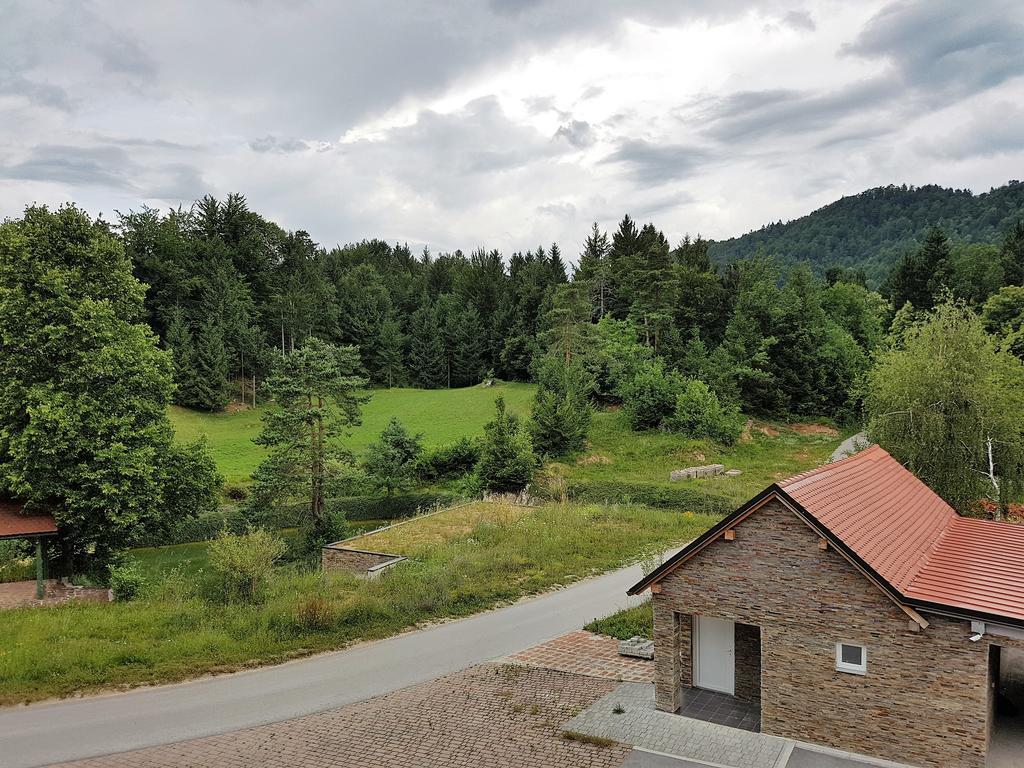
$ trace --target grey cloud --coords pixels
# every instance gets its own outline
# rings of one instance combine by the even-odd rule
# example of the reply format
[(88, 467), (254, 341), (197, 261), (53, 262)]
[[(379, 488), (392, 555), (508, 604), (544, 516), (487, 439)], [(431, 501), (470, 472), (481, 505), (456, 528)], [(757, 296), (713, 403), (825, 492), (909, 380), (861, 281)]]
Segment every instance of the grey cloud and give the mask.
[(19, 96), (24, 98), (31, 103), (64, 111), (71, 111), (71, 102), (66, 91), (61, 87), (47, 83), (40, 83), (21, 76), (12, 76), (4, 77), (0, 74), (0, 95)]
[(756, 92), (737, 92), (721, 99), (711, 101), (701, 115), (705, 134), (719, 140), (731, 142), (782, 133), (793, 134), (812, 132), (833, 126), (851, 114), (859, 114), (884, 105), (900, 92), (897, 85), (883, 78), (859, 82), (832, 92), (820, 93), (780, 89)]
[(942, 159), (962, 160), (974, 157), (988, 157), (1024, 150), (1024, 131), (1020, 130), (1024, 122), (1024, 108), (1016, 104), (1001, 102), (995, 104), (955, 130), (927, 144), (923, 149), (924, 154)]
[(992, 87), (1024, 72), (1024, 5), (1016, 0), (987, 0), (965, 3), (960, 0), (916, 0), (893, 3), (873, 17), (853, 42), (844, 47), (844, 53), (867, 58), (883, 58), (889, 60), (906, 85), (931, 92), (937, 100), (954, 98)]
[(626, 140), (621, 142), (616, 150), (603, 159), (603, 163), (617, 163), (626, 166), (630, 174), (639, 182), (645, 184), (659, 184), (683, 178), (711, 160), (711, 155), (707, 150), (696, 146), (677, 144), (656, 144), (643, 140)]
[(813, 18), (809, 12), (805, 10), (791, 10), (780, 20), (783, 25), (799, 31), (815, 31), (817, 26)]
[(120, 189), (131, 189), (133, 185), (127, 180), (127, 172), (132, 166), (131, 160), (123, 149), (111, 146), (91, 147), (78, 147), (63, 145), (40, 145), (32, 150), (28, 158), (12, 165), (0, 166), (0, 177), (21, 180), (58, 182), (76, 186), (85, 185), (99, 185)]
[(577, 212), (576, 206), (568, 202), (554, 202), (538, 206), (535, 210), (540, 214), (557, 218), (574, 219)]
[(289, 153), (303, 151), (309, 149), (309, 144), (303, 140), (289, 138), (281, 139), (271, 135), (249, 141), (249, 146), (253, 151), (261, 153)]
[(568, 142), (571, 146), (578, 148), (584, 148), (593, 144), (595, 140), (594, 131), (592, 126), (588, 122), (579, 120), (573, 120), (560, 126), (555, 133), (555, 139), (563, 139)]

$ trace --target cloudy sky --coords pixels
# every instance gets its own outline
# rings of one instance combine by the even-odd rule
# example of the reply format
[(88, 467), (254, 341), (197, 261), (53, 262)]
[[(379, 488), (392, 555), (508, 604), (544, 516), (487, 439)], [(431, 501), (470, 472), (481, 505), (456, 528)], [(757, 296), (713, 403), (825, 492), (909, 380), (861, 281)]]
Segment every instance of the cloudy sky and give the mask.
[(935, 183), (983, 191), (1024, 174), (1024, 4), (1017, 0), (957, 0), (810, 2), (547, 0), (346, 0), (184, 0), (172, 3), (0, 1), (0, 217), (17, 215), (27, 203), (77, 201), (92, 213), (187, 204), (206, 193), (242, 192), (254, 208), (289, 229), (304, 229), (325, 246), (373, 236), (439, 250), (485, 246), (510, 251), (557, 240), (572, 257), (594, 220), (611, 228), (624, 212), (657, 223), (673, 241), (687, 231), (723, 239), (777, 219), (793, 218), (844, 195), (887, 183)]

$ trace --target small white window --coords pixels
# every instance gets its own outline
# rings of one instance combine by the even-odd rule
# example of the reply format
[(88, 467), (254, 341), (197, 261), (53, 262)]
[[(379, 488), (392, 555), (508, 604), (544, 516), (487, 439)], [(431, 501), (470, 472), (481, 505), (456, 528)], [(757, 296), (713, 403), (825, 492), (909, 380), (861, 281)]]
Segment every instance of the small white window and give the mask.
[(866, 675), (867, 663), (866, 655), (867, 657), (866, 647), (860, 645), (841, 642), (836, 642), (836, 671), (862, 675)]

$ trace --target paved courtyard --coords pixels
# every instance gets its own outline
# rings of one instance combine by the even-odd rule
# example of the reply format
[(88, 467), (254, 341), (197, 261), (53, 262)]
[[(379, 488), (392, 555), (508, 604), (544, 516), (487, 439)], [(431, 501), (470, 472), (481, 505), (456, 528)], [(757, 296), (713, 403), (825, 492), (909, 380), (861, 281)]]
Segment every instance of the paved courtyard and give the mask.
[(617, 639), (580, 630), (565, 634), (508, 657), (508, 662), (619, 681), (652, 682), (654, 670), (653, 661), (619, 656)]
[(652, 684), (623, 683), (564, 725), (566, 729), (640, 747), (657, 752), (697, 761), (735, 768), (773, 768), (784, 764), (792, 743), (786, 740), (655, 710)]
[(630, 751), (623, 745), (603, 745), (571, 740), (562, 736), (562, 724), (612, 690), (614, 682), (549, 670), (502, 664), (484, 664), (439, 679), (334, 710), (246, 730), (65, 764), (64, 768), (190, 768), (209, 766), (219, 768), (339, 768), (476, 768), (483, 765), (498, 768), (618, 768)]

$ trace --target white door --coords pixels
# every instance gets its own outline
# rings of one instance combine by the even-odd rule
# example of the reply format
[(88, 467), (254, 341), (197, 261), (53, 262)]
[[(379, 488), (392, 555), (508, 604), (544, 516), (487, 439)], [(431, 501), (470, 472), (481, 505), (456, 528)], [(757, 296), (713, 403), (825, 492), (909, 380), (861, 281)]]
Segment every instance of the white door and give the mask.
[(735, 679), (735, 634), (733, 622), (709, 617), (695, 616), (694, 621), (694, 657), (693, 662), (694, 686), (733, 695)]

